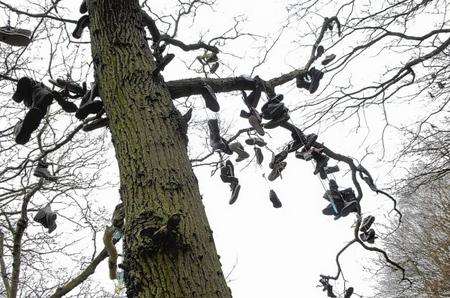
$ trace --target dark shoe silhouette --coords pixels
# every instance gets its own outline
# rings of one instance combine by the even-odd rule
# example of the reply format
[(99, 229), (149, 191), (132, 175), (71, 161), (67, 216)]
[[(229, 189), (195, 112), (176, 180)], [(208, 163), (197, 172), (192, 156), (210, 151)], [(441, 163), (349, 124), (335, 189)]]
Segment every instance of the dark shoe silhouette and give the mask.
[(51, 90), (43, 85), (43, 84), (38, 83), (33, 86), (32, 101), (33, 101), (32, 106), (40, 109), (43, 111), (47, 111), (47, 108), (52, 104), (54, 97), (54, 96)]
[(261, 121), (254, 115), (250, 115), (248, 119), (248, 120), (250, 124), (255, 130), (259, 135), (264, 136), (265, 134), (265, 132), (261, 124)]
[(55, 220), (56, 222), (57, 215), (56, 213), (52, 211), (50, 205), (47, 205), (47, 206), (43, 208), (38, 211), (34, 218), (34, 222), (35, 221), (42, 225), (43, 227), (48, 229), (48, 233), (49, 233), (53, 232), (56, 228), (57, 226)]
[(247, 97), (245, 102), (248, 107), (256, 108), (258, 105), (259, 101), (261, 97), (262, 92), (260, 88), (258, 87), (250, 93)]
[(340, 191), (340, 193), (343, 199), (344, 200), (348, 202), (356, 200), (356, 197), (354, 192), (352, 188), (351, 187)]
[(255, 154), (257, 163), (260, 165), (261, 165), (264, 159), (264, 157), (262, 151), (259, 147), (254, 147)]
[(23, 101), (25, 106), (29, 108), (32, 104), (33, 100), (32, 101), (33, 88), (36, 83), (35, 81), (28, 77), (23, 77), (18, 80), (16, 87), (16, 90), (12, 97), (15, 102), (19, 103)]
[(281, 173), (285, 168), (287, 164), (287, 163), (283, 161), (283, 162), (278, 163), (274, 165), (272, 170), (268, 177), (269, 182), (270, 181), (273, 181), (278, 178), (281, 174)]
[(375, 217), (370, 215), (366, 217), (365, 217), (361, 224), (360, 229), (361, 232), (365, 232), (369, 230), (371, 226), (374, 222), (375, 221)]
[(354, 288), (353, 287), (349, 287), (346, 291), (344, 297), (345, 298), (350, 298), (352, 295), (354, 291)]
[(332, 286), (328, 284), (326, 287), (327, 292), (327, 296), (330, 297), (334, 298), (338, 297), (333, 293), (333, 288)]
[(322, 210), (322, 212), (323, 214), (328, 216), (337, 215), (332, 205), (333, 204), (328, 204), (327, 207)]
[(307, 81), (308, 76), (307, 73), (303, 73), (296, 77), (296, 84), (297, 88), (302, 89), (306, 89), (308, 90), (311, 84), (309, 81)]
[(282, 204), (274, 190), (270, 190), (270, 192), (269, 196), (270, 200), (272, 203), (274, 208), (281, 208), (282, 206)]
[(80, 6), (79, 11), (82, 14), (84, 14), (88, 12), (87, 4), (87, 0), (83, 0)]
[(10, 45), (12, 46), (25, 47), (31, 42), (31, 32), (30, 30), (15, 28), (10, 26), (6, 26), (4, 27), (0, 27), (0, 41)]
[(339, 172), (339, 168), (336, 164), (336, 166), (331, 166), (331, 167), (329, 166), (325, 167), (324, 170), (326, 174), (332, 174), (338, 172)]
[(239, 162), (246, 159), (251, 156), (245, 151), (245, 150), (241, 143), (237, 142), (236, 142), (229, 144), (229, 148), (234, 152), (238, 154), (238, 159), (237, 157), (236, 162)]
[(358, 204), (356, 201), (352, 201), (350, 202), (345, 202), (344, 206), (341, 211), (340, 214), (342, 217), (346, 217), (347, 216), (351, 213), (354, 212), (358, 212)]
[(227, 142), (220, 135), (220, 133), (217, 119), (210, 119), (209, 121), (208, 119), (208, 123), (210, 134), (210, 145), (213, 149), (215, 151), (221, 151), (229, 155), (233, 153), (229, 147)]
[(326, 179), (326, 175), (324, 169), (327, 165), (329, 158), (328, 156), (321, 154), (319, 155), (313, 156), (313, 157), (316, 162), (316, 166), (314, 171), (314, 175), (317, 175), (318, 173), (322, 173), (325, 174), (325, 177)]
[(235, 203), (238, 197), (241, 187), (238, 183), (237, 185), (233, 186), (232, 189), (232, 193), (229, 203), (231, 205)]
[(322, 56), (324, 52), (324, 50), (323, 46), (319, 45), (316, 50), (316, 59)]
[(288, 152), (284, 150), (275, 155), (273, 155), (272, 159), (269, 165), (269, 166), (272, 170), (276, 165), (280, 163), (286, 159), (288, 155)]
[(311, 84), (309, 87), (309, 91), (311, 94), (317, 91), (320, 81), (323, 77), (323, 72), (319, 70), (318, 70), (313, 67), (309, 71), (309, 75), (311, 78)]
[(90, 21), (89, 20), (89, 16), (87, 15), (83, 15), (77, 22), (76, 27), (73, 32), (72, 35), (75, 39), (80, 39), (82, 35), (84, 29), (89, 26)]
[(367, 242), (371, 244), (373, 244), (376, 238), (374, 229), (369, 229), (368, 231), (360, 234), (360, 237), (362, 241)]
[(57, 177), (51, 175), (47, 168), (48, 168), (48, 164), (44, 162), (40, 161), (39, 161), (37, 166), (34, 171), (33, 175), (40, 178), (44, 178), (46, 180), (54, 182), (57, 181)]
[(329, 54), (331, 55), (327, 55), (323, 61), (321, 63), (322, 65), (326, 65), (332, 62), (336, 57), (336, 55), (334, 54)]
[(109, 122), (108, 118), (98, 118), (87, 124), (83, 126), (83, 131), (87, 132), (91, 131), (108, 126)]
[(53, 94), (54, 98), (64, 111), (68, 113), (75, 113), (78, 109), (78, 107), (74, 103), (67, 100), (58, 92), (54, 91)]
[(244, 142), (248, 145), (254, 146), (255, 145), (260, 147), (264, 147), (268, 144), (261, 138), (257, 137), (252, 137), (254, 138), (249, 138)]
[(314, 141), (315, 143), (318, 137), (316, 134), (313, 133), (308, 135), (305, 138), (305, 143), (304, 145), (307, 150), (311, 148), (314, 144)]
[(79, 86), (78, 84), (71, 80), (66, 80), (59, 78), (55, 81), (49, 80), (51, 83), (61, 88), (66, 90), (79, 96), (83, 96), (86, 92), (83, 87)]
[(208, 84), (204, 83), (201, 88), (201, 94), (205, 101), (205, 104), (207, 108), (214, 112), (219, 112), (220, 110), (220, 106), (217, 100), (217, 98), (215, 94), (213, 89)]
[(217, 62), (213, 64), (210, 68), (210, 73), (214, 74), (218, 69), (220, 65), (219, 62)]
[(75, 114), (76, 118), (80, 120), (84, 120), (89, 114), (98, 114), (103, 108), (103, 102), (99, 100), (93, 100), (99, 95), (98, 91), (98, 87), (97, 84), (93, 84), (92, 89), (86, 93), (82, 100), (80, 104), (80, 106)]
[(41, 121), (44, 118), (45, 114), (42, 110), (34, 107), (32, 107), (27, 113), (23, 121), (19, 121), (16, 125), (14, 129), (15, 139), (16, 143), (22, 145), (28, 142), (31, 138), (31, 134), (38, 128)]
[(290, 119), (290, 117), (288, 113), (286, 113), (281, 116), (281, 117), (274, 119), (270, 120), (269, 122), (264, 124), (264, 128), (271, 129), (275, 128), (281, 125), (286, 122)]

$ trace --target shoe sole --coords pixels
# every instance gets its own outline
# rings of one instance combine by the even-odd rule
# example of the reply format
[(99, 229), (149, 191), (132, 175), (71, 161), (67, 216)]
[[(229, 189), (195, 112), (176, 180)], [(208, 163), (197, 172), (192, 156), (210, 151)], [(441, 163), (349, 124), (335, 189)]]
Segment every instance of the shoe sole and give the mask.
[(8, 44), (12, 46), (23, 47), (27, 46), (29, 45), (31, 41), (30, 37), (24, 34), (16, 33), (14, 33), (0, 32), (0, 41), (1, 41)]

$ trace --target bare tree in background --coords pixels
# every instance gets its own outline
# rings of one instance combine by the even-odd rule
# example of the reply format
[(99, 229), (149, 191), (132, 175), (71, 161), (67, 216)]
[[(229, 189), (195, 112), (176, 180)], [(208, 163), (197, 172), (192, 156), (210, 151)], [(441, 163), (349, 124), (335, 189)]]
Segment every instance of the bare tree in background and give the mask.
[[(365, 5), (351, 0), (325, 18), (316, 15), (324, 6), (320, 1), (309, 1), (291, 6), (292, 18), (286, 28), (297, 18), (301, 21), (315, 15), (313, 35), (304, 36), (305, 40), (312, 40), (307, 49), (310, 54), (303, 64), (270, 79), (257, 79), (229, 74), (226, 60), (212, 63), (204, 62), (217, 54), (222, 59), (222, 48), (237, 38), (260, 38), (240, 30), (240, 19), (218, 36), (203, 36), (200, 42), (189, 43), (178, 39), (185, 19), (193, 20), (200, 9), (214, 5), (213, 1), (175, 1), (174, 13), (163, 13), (146, 1), (92, 0), (88, 1), (90, 39), (73, 40), (70, 34), (76, 21), (73, 13), (56, 0), (38, 4), (27, 3), (30, 7), (16, 7), (16, 3), (0, 1), (0, 6), (16, 27), (33, 27), (33, 42), (26, 48), (9, 48), (1, 53), (3, 62), (1, 70), (5, 107), (2, 111), (3, 129), (0, 136), (3, 166), (0, 170), (2, 182), (1, 209), (5, 220), (2, 224), (0, 266), (4, 289), (8, 297), (36, 295), (58, 297), (78, 291), (82, 294), (101, 295), (103, 289), (87, 282), (99, 263), (113, 254), (114, 244), (98, 249), (94, 246), (90, 256), (69, 250), (73, 242), (61, 244), (57, 237), (33, 233), (28, 224), (28, 215), (50, 202), (61, 207), (58, 214), (70, 223), (90, 230), (95, 240), (97, 232), (104, 229), (103, 210), (89, 209), (89, 191), (102, 186), (92, 168), (100, 170), (106, 166), (100, 153), (106, 150), (105, 134), (84, 134), (82, 128), (99, 119), (100, 115), (78, 122), (53, 106), (47, 114), (44, 125), (25, 148), (11, 142), (15, 117), (22, 112), (16, 104), (8, 100), (18, 79), (25, 74), (37, 80), (64, 78), (73, 80), (80, 85), (93, 77), (98, 85), (118, 163), (120, 178), (120, 195), (123, 202), (123, 260), (122, 265), (128, 297), (174, 296), (179, 297), (227, 297), (232, 296), (223, 275), (192, 167), (206, 164), (218, 167), (224, 160), (222, 155), (208, 153), (189, 159), (187, 152), (186, 124), (179, 110), (193, 105), (191, 97), (204, 93), (205, 85), (215, 94), (258, 90), (272, 99), (276, 94), (275, 89), (307, 74), (319, 59), (318, 49), (323, 45), (326, 55), (343, 43), (347, 52), (324, 68), (326, 90), (291, 109), (306, 119), (305, 126), (301, 130), (290, 124), (282, 126), (304, 138), (303, 130), (323, 121), (346, 121), (352, 117), (361, 118), (365, 110), (373, 106), (382, 106), (387, 128), (391, 126), (387, 114), (394, 99), (405, 96), (409, 102), (421, 97), (425, 90), (431, 92), (428, 108), (433, 109), (411, 128), (413, 143), (423, 130), (418, 130), (444, 111), (448, 99), (445, 95), (447, 72), (447, 48), (450, 43), (446, 19), (425, 35), (415, 36), (407, 32), (407, 22), (433, 9), (434, 1), (402, 1), (394, 4), (384, 1), (367, 10)], [(371, 86), (356, 87), (344, 76), (349, 74), (348, 65), (365, 52), (386, 41), (386, 45), (376, 49), (394, 51), (400, 47), (405, 58), (400, 65), (392, 65), (381, 81)], [(353, 158), (336, 152), (315, 140), (312, 145), (333, 160), (340, 161), (348, 167), (358, 201), (364, 197), (360, 182), (367, 182), (368, 171)], [(183, 51), (196, 62), (185, 64), (203, 77), (165, 81), (160, 74), (170, 59), (167, 51)], [(404, 269), (382, 249), (364, 243), (358, 234), (362, 219), (360, 209), (357, 214), (353, 238), (336, 256), (338, 274), (324, 277), (328, 280), (340, 279), (342, 270), (338, 257), (351, 245), (358, 244), (367, 250), (380, 253), (386, 262), (401, 272), (398, 280), (406, 280)], [(30, 179), (32, 167), (45, 157), (54, 164), (53, 172), (60, 178), (56, 184)], [(79, 265), (81, 270), (65, 276), (42, 256), (51, 253), (63, 254)], [(230, 134), (228, 143), (246, 135), (255, 136), (253, 128), (246, 128)], [(254, 76), (272, 50), (270, 46), (250, 73)], [(444, 12), (448, 4), (436, 0), (435, 10)], [(163, 245), (158, 239), (173, 232), (175, 237)], [(394, 199), (382, 190), (369, 183), (373, 191)], [(406, 95), (400, 93), (411, 85), (416, 93)], [(49, 51), (42, 53), (37, 49), (45, 46)], [(397, 38), (398, 44), (394, 44), (389, 38)], [(341, 82), (350, 82), (345, 86), (336, 86)], [(39, 202), (37, 193), (44, 196)], [(39, 248), (46, 245), (48, 252)], [(47, 55), (45, 62), (38, 62)]]

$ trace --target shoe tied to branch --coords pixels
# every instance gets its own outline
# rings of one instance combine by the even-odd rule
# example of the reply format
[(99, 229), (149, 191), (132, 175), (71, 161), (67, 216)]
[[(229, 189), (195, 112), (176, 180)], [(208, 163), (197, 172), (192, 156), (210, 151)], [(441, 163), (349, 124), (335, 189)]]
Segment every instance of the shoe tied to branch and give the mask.
[(204, 99), (206, 107), (212, 111), (215, 112), (219, 112), (220, 110), (220, 106), (217, 100), (217, 98), (214, 91), (211, 86), (205, 83), (202, 83), (201, 90), (201, 94)]
[[(316, 162), (316, 166), (314, 171), (314, 175), (316, 175), (320, 173), (321, 178), (324, 179), (326, 178), (326, 174), (324, 170), (324, 169), (327, 165), (329, 158), (328, 156), (321, 154), (317, 154), (319, 155), (313, 155), (313, 157)], [(324, 175), (325, 177), (322, 176)]]
[(85, 96), (83, 96), (83, 98), (77, 111), (75, 114), (76, 118), (80, 120), (84, 120), (89, 114), (98, 114), (103, 108), (103, 102), (100, 100), (94, 100), (99, 94), (97, 84), (93, 84), (92, 88), (91, 90), (86, 92)]
[(23, 121), (20, 120), (16, 125), (14, 129), (15, 139), (16, 143), (23, 145), (27, 143), (30, 139), (32, 134), (39, 126), (41, 121), (45, 116), (45, 112), (38, 108), (32, 107), (27, 113)]
[(215, 62), (210, 68), (210, 73), (214, 74), (218, 69), (220, 65), (219, 62)]
[(248, 120), (250, 124), (257, 133), (262, 136), (265, 135), (265, 132), (261, 124), (262, 119), (261, 118), (259, 114), (254, 107), (250, 107), (250, 111), (249, 115)]
[(63, 110), (64, 111), (68, 113), (75, 113), (78, 109), (78, 107), (74, 103), (69, 101), (64, 98), (60, 92), (54, 91), (53, 92), (53, 96), (57, 103), (60, 105)]
[(274, 208), (281, 208), (282, 206), (282, 204), (274, 190), (271, 189), (270, 191), (269, 198), (272, 203)]
[(84, 14), (88, 12), (87, 0), (83, 0), (80, 6), (79, 11), (82, 14)]
[(260, 165), (261, 165), (264, 159), (264, 156), (261, 149), (258, 147), (254, 147), (254, 149), (256, 160), (259, 166)]
[(332, 205), (333, 204), (328, 204), (327, 207), (322, 210), (322, 212), (324, 215), (331, 216), (335, 216), (338, 214), (335, 211), (335, 210)]
[(23, 77), (18, 80), (16, 87), (16, 90), (13, 95), (12, 97), (15, 102), (19, 103), (23, 101), (25, 106), (27, 107), (31, 107), (33, 100), (32, 101), (33, 88), (36, 83), (34, 80), (28, 77)]
[(318, 70), (313, 67), (309, 71), (309, 75), (311, 78), (311, 83), (309, 87), (309, 92), (312, 94), (317, 91), (320, 81), (323, 77), (323, 72), (319, 70)]
[(307, 150), (313, 147), (314, 143), (317, 140), (318, 136), (316, 134), (312, 133), (313, 134), (309, 134), (305, 137), (305, 141), (304, 145)]
[(39, 161), (37, 166), (34, 171), (34, 176), (46, 179), (46, 180), (54, 182), (57, 181), (57, 177), (51, 175), (47, 168), (49, 167), (48, 163), (41, 161)]
[(240, 142), (236, 142), (229, 144), (229, 148), (238, 155), (238, 157), (235, 162), (239, 162), (248, 158), (249, 157), (250, 157), (249, 153), (246, 152), (244, 148)]
[(5, 27), (0, 27), (0, 41), (10, 45), (20, 47), (24, 47), (28, 46), (31, 41), (31, 38), (32, 32), (29, 30), (24, 29), (16, 28), (9, 26), (3, 26)]
[(332, 62), (336, 57), (336, 55), (334, 54), (329, 54), (331, 55), (327, 55), (321, 63), (322, 65), (326, 65)]
[(268, 177), (269, 182), (270, 181), (273, 181), (279, 177), (280, 175), (281, 177), (281, 173), (285, 168), (287, 164), (287, 163), (283, 161), (283, 162), (278, 163), (274, 164), (273, 168), (271, 172)]
[(376, 238), (375, 232), (374, 229), (369, 229), (368, 231), (360, 234), (360, 237), (362, 241), (367, 242), (371, 244), (373, 244)]
[(345, 217), (349, 215), (350, 213), (355, 212), (355, 213), (358, 212), (359, 208), (359, 203), (358, 205), (357, 201), (352, 201), (350, 202), (345, 202), (343, 207), (340, 212), (340, 216)]
[(265, 147), (267, 144), (262, 138), (258, 137), (252, 137), (245, 140), (245, 143), (248, 145), (254, 146), (255, 145), (261, 147)]
[(210, 145), (213, 149), (215, 151), (220, 151), (230, 155), (233, 153), (229, 147), (227, 142), (220, 135), (220, 133), (217, 119), (211, 119), (207, 121), (209, 122), (208, 123), (210, 135)]
[(346, 291), (344, 297), (345, 298), (350, 298), (354, 292), (354, 288), (353, 287), (349, 287)]
[(327, 296), (330, 297), (334, 298), (338, 297), (333, 293), (333, 286), (332, 286), (328, 284), (326, 287), (327, 292)]
[(72, 34), (72, 36), (76, 39), (80, 39), (82, 35), (84, 29), (89, 26), (90, 22), (89, 17), (88, 15), (83, 15), (77, 22), (76, 26)]
[(287, 122), (290, 118), (288, 111), (288, 110), (279, 117), (274, 119), (273, 119), (268, 122), (264, 124), (264, 128), (271, 129), (275, 128)]
[(47, 111), (48, 107), (52, 104), (54, 97), (54, 96), (51, 90), (42, 84), (38, 83), (33, 86), (32, 101), (33, 101), (32, 106), (40, 109), (45, 112)]
[(362, 222), (360, 227), (360, 231), (363, 232), (364, 232), (368, 231), (374, 222), (375, 221), (375, 217), (370, 215), (366, 217), (365, 217)]
[(269, 165), (270, 168), (272, 169), (278, 164), (286, 159), (288, 155), (288, 152), (284, 150), (281, 151), (281, 152), (275, 155), (273, 155), (272, 159)]
[(339, 172), (339, 168), (336, 164), (336, 166), (326, 166), (324, 169), (325, 173), (328, 174), (332, 174), (338, 172)]
[(82, 97), (86, 92), (83, 87), (82, 87), (73, 81), (68, 79), (66, 80), (59, 78), (55, 81), (49, 80), (51, 83), (74, 94), (80, 97)]
[(38, 211), (34, 218), (34, 222), (35, 221), (42, 225), (43, 227), (48, 229), (48, 233), (51, 233), (56, 229), (57, 225), (55, 221), (56, 221), (57, 215), (56, 213), (52, 211), (50, 205), (48, 204), (43, 208)]
[(241, 187), (239, 184), (233, 184), (231, 185), (232, 191), (231, 197), (229, 203), (231, 205), (235, 203), (238, 197)]

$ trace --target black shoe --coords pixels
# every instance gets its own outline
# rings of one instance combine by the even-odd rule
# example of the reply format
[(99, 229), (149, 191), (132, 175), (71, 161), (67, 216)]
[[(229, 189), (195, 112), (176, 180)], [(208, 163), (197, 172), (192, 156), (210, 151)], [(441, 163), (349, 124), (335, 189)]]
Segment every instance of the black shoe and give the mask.
[(210, 68), (210, 73), (214, 74), (218, 69), (220, 64), (218, 63), (220, 62), (215, 62)]
[(264, 157), (261, 149), (257, 147), (254, 147), (255, 154), (257, 163), (260, 165), (261, 165), (264, 159)]
[(250, 115), (248, 119), (248, 120), (250, 124), (255, 130), (259, 135), (264, 136), (265, 134), (265, 132), (261, 124), (261, 121), (254, 115)]
[(340, 193), (343, 199), (344, 200), (348, 202), (356, 200), (356, 197), (355, 193), (351, 187), (340, 191)]
[(87, 15), (83, 15), (77, 22), (76, 27), (73, 32), (72, 35), (75, 39), (80, 39), (82, 35), (84, 29), (89, 26), (90, 21), (89, 20), (89, 16)]
[(80, 6), (79, 11), (82, 15), (83, 14), (87, 13), (88, 10), (87, 5), (87, 0), (83, 0)]
[(326, 287), (327, 292), (327, 296), (330, 297), (334, 298), (338, 297), (333, 293), (333, 288), (332, 286), (328, 284)]
[(311, 78), (311, 84), (309, 87), (309, 91), (311, 94), (317, 91), (320, 81), (323, 77), (323, 72), (319, 70), (318, 70), (313, 67), (309, 70), (309, 74)]
[(336, 215), (336, 213), (332, 205), (333, 204), (328, 204), (327, 207), (322, 210), (322, 213), (325, 215), (329, 216)]
[(38, 128), (41, 121), (45, 116), (45, 112), (38, 108), (32, 107), (27, 113), (23, 121), (19, 121), (16, 125), (14, 129), (15, 139), (16, 143), (22, 145), (28, 142), (31, 138), (31, 134)]
[(238, 197), (241, 187), (239, 184), (238, 184), (233, 187), (232, 188), (232, 193), (229, 203), (231, 205), (235, 203)]
[(330, 179), (329, 184), (329, 189), (334, 191), (338, 191), (338, 186), (335, 180), (334, 179)]
[(66, 80), (59, 78), (55, 81), (49, 80), (51, 83), (61, 88), (77, 95), (78, 96), (83, 96), (86, 92), (83, 87), (79, 86), (78, 84), (71, 80)]
[(84, 120), (89, 114), (98, 114), (103, 108), (103, 102), (99, 100), (93, 100), (99, 95), (98, 92), (98, 88), (97, 84), (94, 84), (91, 90), (89, 91), (84, 95), (79, 108), (75, 114), (76, 118), (80, 120)]
[(209, 121), (208, 119), (208, 123), (210, 134), (210, 146), (212, 147), (214, 151), (221, 151), (229, 155), (233, 153), (229, 147), (227, 142), (220, 135), (220, 133), (217, 119), (210, 119)]
[(236, 162), (239, 162), (246, 159), (251, 156), (245, 151), (245, 150), (241, 143), (237, 142), (236, 142), (229, 144), (229, 148), (234, 152), (238, 154), (238, 159), (237, 157)]
[(275, 128), (281, 125), (286, 122), (290, 119), (290, 117), (288, 113), (286, 113), (281, 116), (281, 117), (274, 119), (270, 120), (269, 122), (264, 124), (264, 128), (271, 129)]
[(328, 166), (324, 168), (325, 173), (328, 174), (332, 174), (338, 172), (339, 172), (339, 168), (336, 164), (336, 166), (332, 166), (330, 167)]
[(33, 88), (36, 83), (35, 81), (28, 77), (23, 77), (18, 80), (16, 87), (16, 90), (12, 97), (15, 102), (19, 103), (23, 101), (26, 107), (30, 107), (32, 105), (33, 99), (32, 101)]
[(48, 229), (48, 233), (49, 233), (53, 232), (56, 228), (57, 226), (55, 221), (57, 217), (56, 213), (52, 211), (50, 205), (47, 205), (47, 206), (43, 208), (38, 211), (34, 218), (34, 222), (35, 221), (42, 225), (43, 227)]
[(53, 94), (54, 98), (59, 105), (60, 105), (63, 110), (64, 111), (68, 113), (75, 113), (78, 109), (78, 108), (74, 103), (67, 100), (58, 92), (54, 91)]
[(92, 131), (96, 129), (102, 128), (108, 126), (109, 122), (108, 118), (98, 118), (87, 124), (83, 126), (83, 131), (87, 132)]
[(307, 72), (296, 77), (296, 84), (297, 88), (304, 89), (310, 90), (309, 89), (311, 85), (311, 82), (309, 81), (307, 81), (308, 76)]
[(10, 45), (13, 46), (25, 47), (26, 46), (31, 42), (31, 36), (32, 32), (30, 30), (15, 28), (10, 26), (6, 26), (4, 27), (0, 27), (0, 41)]
[(316, 59), (322, 56), (324, 52), (324, 50), (323, 46), (319, 45), (316, 50), (316, 57), (315, 57)]
[(327, 55), (323, 61), (321, 63), (322, 65), (326, 65), (333, 61), (336, 57), (336, 55), (334, 54), (329, 54), (331, 55)]
[(374, 229), (369, 229), (368, 231), (360, 234), (360, 237), (362, 241), (367, 242), (371, 244), (373, 244), (376, 238)]
[(243, 110), (241, 110), (240, 113), (240, 117), (247, 119), (251, 116), (251, 113), (247, 112)]
[(325, 175), (325, 178), (322, 179), (324, 179), (326, 178), (326, 174), (323, 169), (326, 167), (329, 159), (329, 157), (325, 155), (321, 154), (319, 155), (313, 156), (313, 157), (316, 162), (316, 166), (314, 171), (314, 175), (321, 173), (321, 177), (323, 175)]
[(278, 178), (281, 174), (281, 173), (285, 168), (287, 164), (287, 163), (283, 161), (283, 162), (278, 163), (274, 165), (272, 170), (268, 177), (269, 182), (270, 181), (273, 181)]
[(311, 148), (314, 144), (314, 141), (315, 143), (318, 137), (316, 134), (313, 133), (308, 135), (305, 138), (305, 143), (304, 145), (307, 150)]
[(269, 99), (269, 102), (274, 103), (280, 103), (282, 102), (284, 98), (283, 94), (278, 94), (273, 97)]
[(270, 192), (269, 196), (270, 200), (272, 203), (274, 208), (281, 208), (282, 206), (282, 204), (274, 190), (270, 190)]
[(352, 201), (350, 202), (345, 202), (344, 206), (340, 212), (340, 215), (343, 217), (345, 217), (349, 215), (350, 213), (354, 212), (358, 212), (359, 208), (358, 209), (358, 204), (356, 201)]
[(262, 93), (260, 88), (258, 87), (250, 93), (247, 97), (245, 102), (248, 107), (256, 108), (258, 105)]
[(370, 215), (366, 217), (365, 217), (361, 224), (360, 229), (361, 232), (365, 232), (369, 230), (371, 226), (374, 222), (375, 221), (375, 217)]
[(275, 155), (273, 155), (272, 159), (269, 165), (269, 166), (272, 170), (275, 166), (276, 165), (280, 163), (286, 159), (288, 155), (288, 152), (284, 150), (279, 153)]
[(346, 291), (344, 297), (345, 298), (350, 298), (352, 295), (354, 291), (354, 288), (353, 287), (349, 287)]
[(284, 103), (277, 103), (267, 102), (262, 106), (261, 110), (262, 114), (262, 118), (269, 120), (274, 119), (281, 118), (283, 115), (288, 113), (290, 111), (285, 107)]
[(34, 171), (34, 176), (48, 180), (53, 182), (57, 181), (57, 177), (51, 175), (47, 168), (48, 166), (48, 164), (44, 162), (39, 161), (38, 165), (37, 166)]
[(260, 147), (264, 147), (268, 144), (261, 138), (257, 137), (252, 137), (254, 138), (249, 138), (244, 142), (248, 145), (254, 146), (255, 145)]
[(205, 104), (207, 108), (214, 112), (218, 112), (220, 111), (220, 107), (213, 89), (208, 85), (204, 82), (201, 89), (201, 94), (205, 100)]

